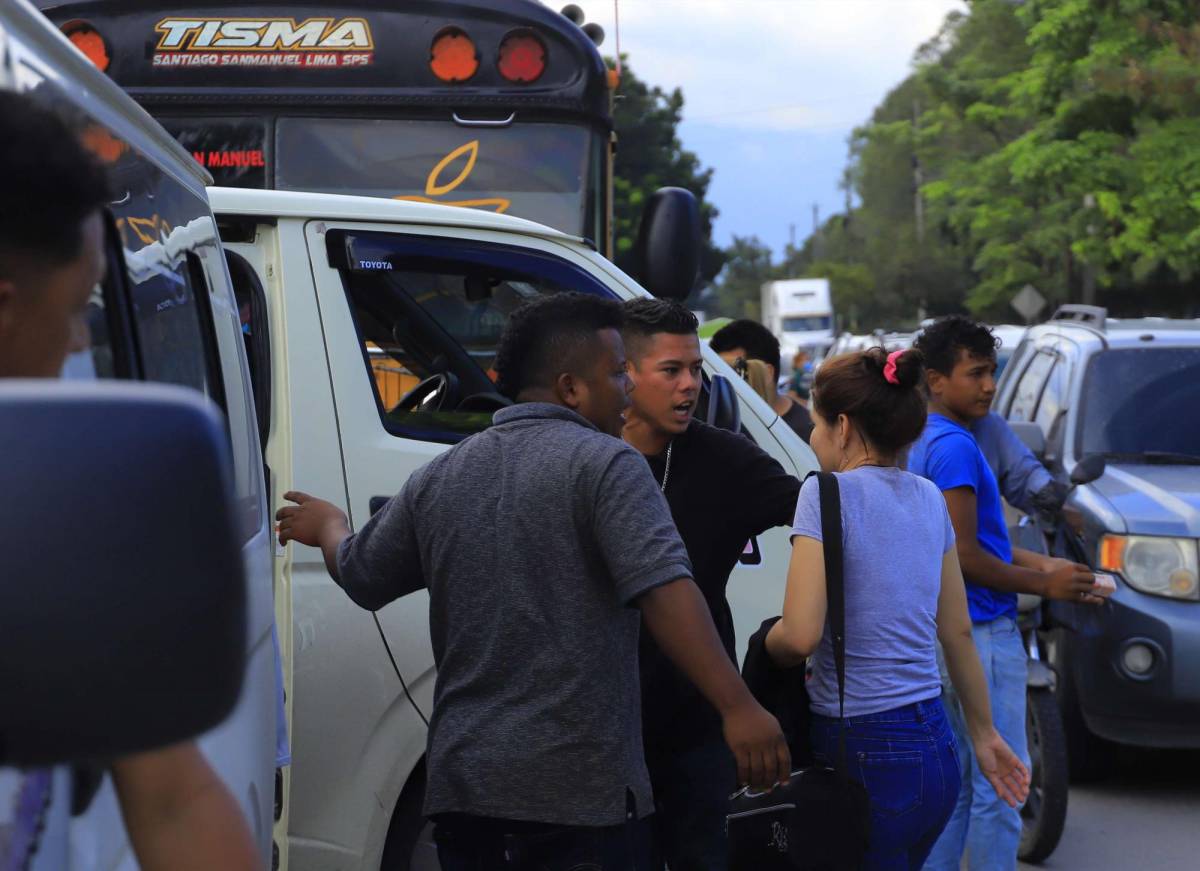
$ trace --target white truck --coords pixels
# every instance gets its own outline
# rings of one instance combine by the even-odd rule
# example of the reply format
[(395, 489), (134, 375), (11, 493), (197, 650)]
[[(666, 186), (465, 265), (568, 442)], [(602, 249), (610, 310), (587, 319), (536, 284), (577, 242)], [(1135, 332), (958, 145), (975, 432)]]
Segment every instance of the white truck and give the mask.
[[(355, 529), (420, 466), (471, 433), (484, 429), (504, 403), (488, 374), (510, 312), (527, 299), (568, 289), (626, 301), (647, 292), (581, 240), (522, 219), (482, 211), (383, 199), (259, 190), (209, 188), (239, 304), (246, 310), (247, 345), (271, 482), (271, 510), (283, 505), (282, 493), (295, 488), (331, 499), (347, 512)], [(432, 713), (434, 674), (426, 590), (411, 593), (373, 614), (358, 607), (329, 579), (320, 551), (294, 543), (276, 551), (276, 611), (284, 664), (294, 760), (281, 781), (276, 839), (280, 871), (425, 871), (437, 868), (435, 852), (421, 814), (427, 717)], [(761, 536), (731, 578), (730, 596), (739, 638), (744, 642), (770, 609), (781, 606), (790, 552), (789, 530), (780, 527)], [(722, 374), (736, 398), (743, 431), (800, 479), (817, 466), (810, 448), (710, 349), (704, 348), (704, 369), (712, 384)]]
[(784, 367), (788, 367), (794, 354), (801, 349), (807, 349), (812, 356), (820, 358), (835, 339), (832, 301), (828, 278), (805, 278), (765, 282), (761, 289), (761, 304), (762, 322), (780, 341)]

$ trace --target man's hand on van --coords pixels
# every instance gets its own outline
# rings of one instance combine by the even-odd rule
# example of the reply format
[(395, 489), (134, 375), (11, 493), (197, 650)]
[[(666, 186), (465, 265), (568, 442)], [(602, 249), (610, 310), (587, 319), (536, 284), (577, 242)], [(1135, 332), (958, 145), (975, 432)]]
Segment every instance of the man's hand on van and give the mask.
[(284, 545), (293, 540), (305, 545), (324, 548), (325, 544), (334, 541), (338, 544), (351, 533), (347, 517), (338, 507), (329, 502), (299, 491), (290, 491), (284, 494), (284, 499), (297, 504), (280, 508), (276, 514), (279, 543)]

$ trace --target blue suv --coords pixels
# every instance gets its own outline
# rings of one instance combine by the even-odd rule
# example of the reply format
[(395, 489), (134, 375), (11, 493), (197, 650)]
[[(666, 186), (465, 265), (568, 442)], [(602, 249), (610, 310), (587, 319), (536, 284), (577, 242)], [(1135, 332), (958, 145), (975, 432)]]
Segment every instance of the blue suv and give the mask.
[(1093, 568), (1117, 576), (1117, 589), (1109, 603), (1098, 609), (1056, 602), (1050, 606), (1049, 658), (1058, 674), (1058, 694), (1067, 729), (1072, 771), (1095, 769), (1094, 736), (1134, 746), (1200, 748), (1200, 320), (1110, 319), (1100, 307), (1063, 306), (1049, 322), (1030, 328), (1011, 359), (997, 390), (994, 409), (1020, 429), (1037, 428), (1047, 466), (1063, 478), (1074, 471), (1077, 482), (1063, 511), (1063, 532), (1055, 538), (1058, 557), (1086, 558)]

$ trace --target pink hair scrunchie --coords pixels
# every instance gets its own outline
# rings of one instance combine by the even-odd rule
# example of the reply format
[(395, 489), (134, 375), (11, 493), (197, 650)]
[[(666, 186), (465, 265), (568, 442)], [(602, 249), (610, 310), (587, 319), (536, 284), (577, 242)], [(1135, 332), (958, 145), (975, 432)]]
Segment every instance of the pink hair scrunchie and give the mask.
[(898, 386), (900, 384), (897, 372), (897, 363), (899, 358), (906, 352), (902, 349), (891, 352), (888, 356), (886, 363), (883, 369), (883, 376), (888, 383)]

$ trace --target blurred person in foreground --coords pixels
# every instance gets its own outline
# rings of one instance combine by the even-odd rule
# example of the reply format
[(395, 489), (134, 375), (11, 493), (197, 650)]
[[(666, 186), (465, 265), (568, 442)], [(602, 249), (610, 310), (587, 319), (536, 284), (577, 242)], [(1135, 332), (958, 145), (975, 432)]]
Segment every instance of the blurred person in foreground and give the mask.
[[(0, 378), (57, 378), (70, 354), (91, 349), (86, 313), (90, 296), (105, 274), (103, 210), (111, 198), (107, 174), (60, 118), (23, 95), (0, 91), (0, 162), (6, 181), (0, 188)], [(237, 802), (192, 741), (116, 759), (110, 768), (132, 848), (143, 871), (206, 871), (217, 868), (239, 871), (259, 868), (254, 841)], [(17, 808), (36, 805), (41, 812), (16, 821), (9, 831), (8, 850), (3, 867), (38, 869), (39, 832), (51, 804), (70, 799), (52, 792), (62, 779), (43, 769), (5, 780), (16, 792)], [(0, 797), (0, 809), (13, 803)]]
[[(956, 548), (965, 581), (974, 639), (987, 677), (995, 728), (1028, 765), (1026, 734), (1026, 655), (1017, 623), (1017, 593), (1030, 593), (1047, 598), (1092, 605), (1103, 600), (1088, 567), (1013, 547), (1009, 540), (997, 481), (969, 426), (990, 412), (995, 393), (996, 339), (987, 327), (962, 316), (948, 316), (927, 327), (914, 344), (925, 359), (929, 417), (924, 431), (909, 453), (908, 469), (931, 480), (942, 491), (956, 535)], [(983, 773), (963, 754), (964, 786), (950, 820), (924, 867), (933, 871), (958, 871), (965, 849), (971, 871), (1011, 871), (1015, 866), (1021, 831), (1020, 811), (995, 798)], [(967, 734), (958, 705), (950, 703), (950, 719), (963, 745)]]
[(643, 754), (637, 654), (640, 622), (668, 659), (719, 713), (725, 743), (736, 759), (738, 779), (765, 788), (788, 777), (790, 760), (779, 724), (752, 699), (718, 635), (665, 501), (640, 454), (620, 439), (630, 401), (620, 303), (590, 295), (563, 292), (524, 304), (509, 317), (495, 361), (500, 391), (517, 403), (496, 413), (492, 427), (464, 440), (412, 474), (399, 492), (354, 535), (338, 507), (302, 493), (285, 494), (298, 505), (279, 510), (280, 540), (320, 546), (331, 576), (360, 606), (373, 610), (424, 586), (429, 590), (431, 632), (437, 675), (428, 741), (425, 813), (431, 818), (442, 871), (490, 868), (589, 868), (625, 871), (635, 866), (632, 830), (654, 808)]
[(807, 443), (813, 427), (811, 415), (803, 405), (778, 389), (781, 361), (780, 341), (764, 326), (748, 318), (731, 321), (711, 336), (710, 346), (732, 367), (739, 358), (764, 361), (770, 371), (771, 394), (772, 398), (769, 403), (774, 411)]
[[(866, 787), (870, 801), (870, 838), (864, 867), (870, 871), (919, 868), (952, 814), (962, 783), (958, 748), (944, 709), (936, 649), (940, 639), (954, 685), (959, 689), (969, 728), (965, 746), (996, 798), (1014, 807), (1028, 794), (1029, 771), (993, 726), (986, 680), (974, 645), (947, 503), (933, 483), (899, 468), (906, 447), (922, 433), (926, 418), (920, 353), (900, 350), (889, 355), (879, 348), (833, 357), (818, 371), (813, 390), (815, 427), (811, 444), (823, 470), (837, 475), (844, 545), (845, 650), (845, 720), (840, 709), (832, 642), (826, 629), (828, 607), (819, 480), (809, 479), (800, 493), (793, 530), (793, 550), (781, 620), (767, 633), (766, 646), (771, 658), (783, 666), (799, 666), (810, 656), (811, 742), (819, 763), (839, 768)], [(846, 756), (842, 759), (838, 741), (844, 730)]]

